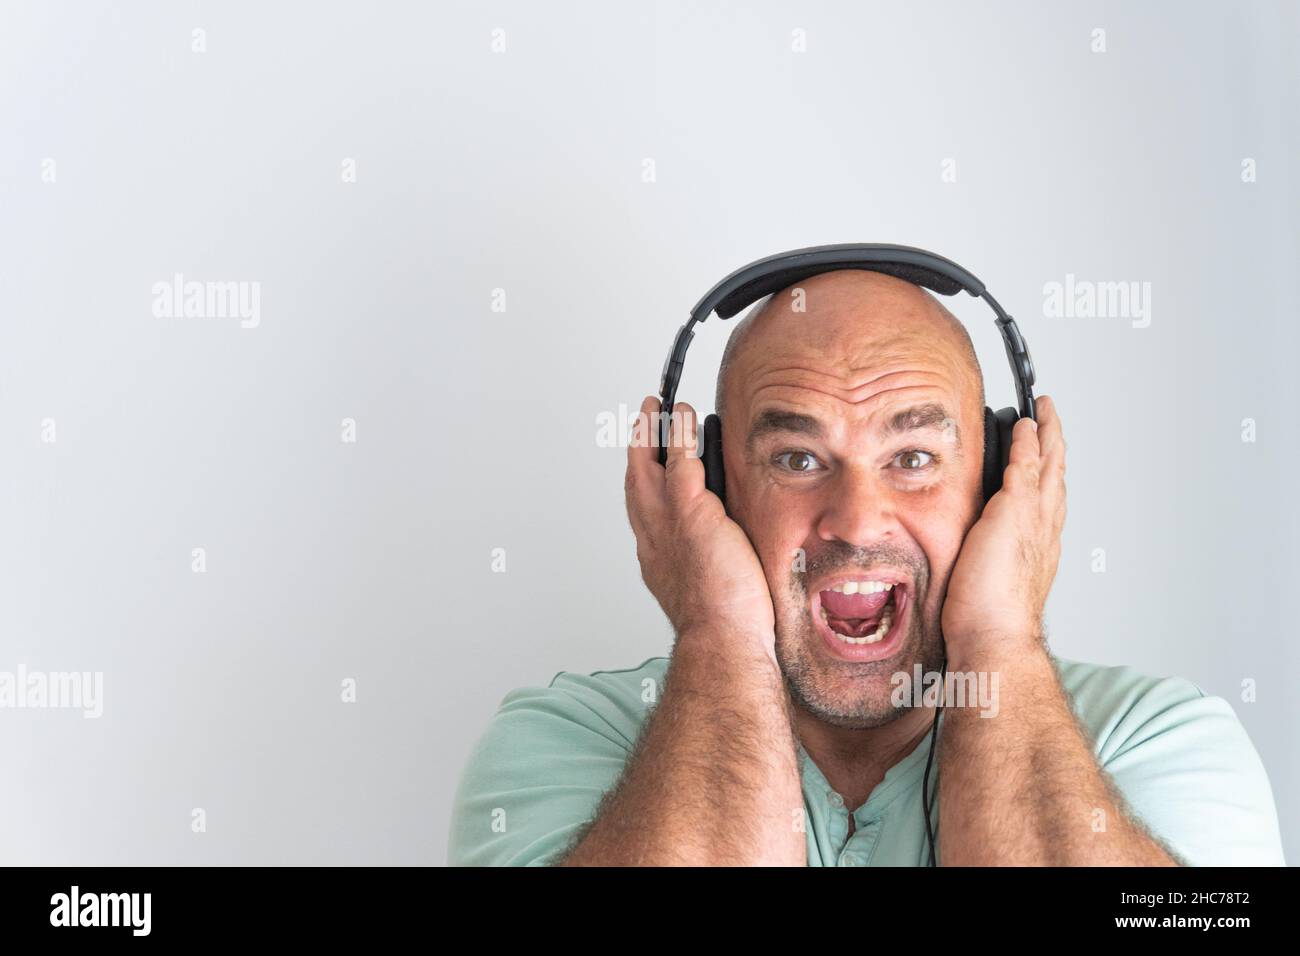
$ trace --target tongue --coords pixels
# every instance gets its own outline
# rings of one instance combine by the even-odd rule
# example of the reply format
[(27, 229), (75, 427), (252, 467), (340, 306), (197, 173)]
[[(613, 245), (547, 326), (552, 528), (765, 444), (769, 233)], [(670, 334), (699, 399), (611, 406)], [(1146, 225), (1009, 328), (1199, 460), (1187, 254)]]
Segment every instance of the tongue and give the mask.
[(867, 619), (876, 617), (892, 596), (892, 590), (865, 594), (846, 594), (834, 591), (821, 591), (820, 596), (821, 604), (830, 616), (848, 620), (857, 619)]

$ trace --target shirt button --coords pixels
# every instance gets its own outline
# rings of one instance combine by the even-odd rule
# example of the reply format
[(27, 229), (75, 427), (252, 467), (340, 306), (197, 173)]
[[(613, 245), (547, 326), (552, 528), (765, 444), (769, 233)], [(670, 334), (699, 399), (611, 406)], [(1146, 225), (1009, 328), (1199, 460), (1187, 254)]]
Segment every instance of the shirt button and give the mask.
[(831, 791), (829, 794), (829, 799), (831, 804), (836, 807), (844, 807), (844, 799), (836, 792)]
[(841, 858), (841, 866), (851, 867), (859, 865), (857, 857), (852, 855), (846, 854)]

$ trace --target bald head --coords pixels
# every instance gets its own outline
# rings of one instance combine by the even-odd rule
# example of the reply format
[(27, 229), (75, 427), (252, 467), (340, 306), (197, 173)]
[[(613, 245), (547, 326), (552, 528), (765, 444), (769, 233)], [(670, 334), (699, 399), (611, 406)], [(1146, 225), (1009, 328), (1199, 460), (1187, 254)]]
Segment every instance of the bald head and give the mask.
[(981, 367), (967, 329), (938, 300), (914, 284), (879, 273), (860, 270), (838, 270), (813, 277), (757, 302), (733, 328), (725, 348), (717, 379), (714, 411), (725, 420), (724, 409), (731, 397), (734, 381), (760, 352), (765, 360), (788, 346), (792, 359), (803, 349), (832, 351), (845, 361), (864, 366), (900, 355), (911, 346), (945, 358), (964, 383), (980, 416), (985, 402)]

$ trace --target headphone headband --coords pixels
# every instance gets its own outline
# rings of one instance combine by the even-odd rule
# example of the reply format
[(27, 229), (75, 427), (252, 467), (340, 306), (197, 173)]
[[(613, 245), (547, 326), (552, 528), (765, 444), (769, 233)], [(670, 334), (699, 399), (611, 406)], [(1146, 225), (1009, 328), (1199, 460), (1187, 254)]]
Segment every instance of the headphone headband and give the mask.
[(728, 319), (763, 297), (824, 272), (853, 269), (883, 273), (948, 296), (962, 290), (985, 301), (994, 310), (1015, 380), (1020, 417), (1036, 418), (1032, 390), (1036, 376), (1028, 347), (1016, 324), (972, 273), (940, 255), (912, 247), (888, 244), (834, 244), (799, 249), (762, 258), (735, 271), (715, 285), (695, 306), (687, 323), (680, 328), (664, 364), (660, 387), (662, 419), (661, 460), (666, 453), (668, 424), (684, 365), (685, 355), (694, 336), (694, 327), (715, 311), (721, 319)]
[(692, 313), (702, 322), (715, 309), (720, 318), (728, 319), (759, 299), (817, 274), (842, 269), (863, 269), (889, 274), (945, 295), (952, 295), (963, 289), (973, 296), (982, 296), (985, 286), (974, 275), (946, 258), (912, 247), (883, 244), (839, 244), (800, 249), (763, 258), (737, 270), (717, 284), (696, 306)]

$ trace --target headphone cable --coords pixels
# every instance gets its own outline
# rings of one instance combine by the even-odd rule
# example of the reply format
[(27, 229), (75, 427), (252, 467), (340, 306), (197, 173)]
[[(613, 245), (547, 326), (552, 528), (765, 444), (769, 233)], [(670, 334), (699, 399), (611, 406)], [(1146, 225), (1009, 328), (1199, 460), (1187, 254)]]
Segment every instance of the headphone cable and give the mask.
[(943, 707), (943, 688), (946, 672), (946, 648), (945, 648), (941, 674), (939, 700), (935, 715), (923, 783), (923, 792), (922, 796), (929, 847), (929, 866), (937, 867), (935, 851), (934, 835), (931, 820), (931, 801), (929, 795), (929, 783), (931, 764), (934, 756), (939, 720)]

